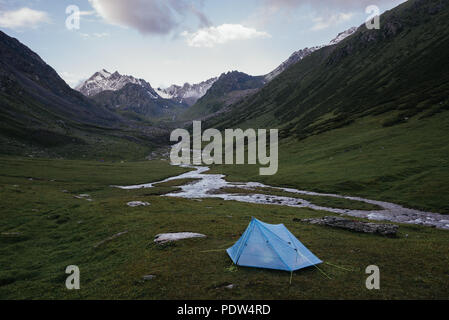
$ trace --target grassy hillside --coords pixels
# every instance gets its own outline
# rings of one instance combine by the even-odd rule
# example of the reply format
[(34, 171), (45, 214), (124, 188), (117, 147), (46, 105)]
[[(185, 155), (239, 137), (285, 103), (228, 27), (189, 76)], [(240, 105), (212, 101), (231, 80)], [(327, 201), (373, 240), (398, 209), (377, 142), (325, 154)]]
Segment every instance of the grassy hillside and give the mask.
[(335, 46), (318, 50), (289, 69), (244, 102), (231, 106), (230, 111), (208, 121), (205, 126), (220, 128), (279, 128), (281, 139), (279, 172), (273, 176), (258, 176), (258, 166), (217, 166), (213, 170), (227, 174), (231, 179), (241, 181), (260, 181), (275, 185), (291, 186), (302, 189), (361, 196), (400, 203), (408, 206), (449, 214), (448, 200), (449, 118), (449, 59), (449, 3), (433, 0), (416, 0), (407, 2), (381, 16), (381, 30), (368, 30), (363, 26), (352, 36)]
[(199, 99), (196, 103), (181, 114), (179, 118), (184, 120), (199, 119), (221, 111), (228, 106), (254, 94), (260, 88), (265, 84), (265, 80), (263, 76), (251, 76), (241, 72), (235, 71), (223, 73), (207, 92), (206, 95)]
[(389, 112), (381, 116), (368, 116), (357, 121), (351, 125), (307, 138), (302, 140), (292, 139), (284, 139), (279, 146), (279, 172), (272, 176), (259, 176), (259, 166), (250, 165), (214, 166), (212, 171), (228, 175), (228, 179), (236, 181), (260, 181), (272, 185), (289, 186), (301, 189), (350, 195), (357, 195), (378, 200), (384, 200), (402, 204), (410, 207), (449, 214), (449, 112), (446, 111), (432, 117), (424, 119), (412, 118), (408, 122), (385, 128), (382, 124), (394, 114)]
[(439, 112), (449, 109), (449, 100), (447, 94), (449, 88), (449, 3), (437, 0), (413, 0), (383, 14), (381, 18), (381, 30), (367, 30), (363, 24), (356, 33), (335, 46), (326, 47), (313, 53), (286, 71), (247, 100), (232, 106), (229, 112), (209, 121), (209, 126), (222, 128), (235, 127), (270, 127), (277, 126), (282, 129), (282, 136), (302, 138), (344, 126), (366, 115), (376, 115), (396, 111), (382, 124), (387, 127), (406, 121), (413, 117), (427, 117)]
[[(109, 187), (115, 184), (131, 184), (155, 181), (183, 171), (164, 162), (104, 163), (83, 161), (33, 160), (3, 157), (0, 161), (0, 266), (0, 299), (242, 299), (446, 299), (448, 290), (447, 273), (449, 236), (447, 231), (418, 226), (400, 225), (398, 238), (386, 238), (294, 222), (293, 218), (311, 218), (330, 214), (303, 209), (247, 204), (217, 200), (196, 201), (163, 197), (158, 195), (174, 189), (170, 186), (127, 191)], [(325, 264), (318, 266), (331, 280), (314, 267), (294, 273), (291, 286), (289, 282), (290, 273), (241, 267), (234, 268), (223, 249), (236, 242), (249, 223), (252, 215), (270, 223), (283, 223), (313, 252), (324, 261), (344, 268), (348, 271)], [(184, 231), (205, 233), (208, 238), (186, 240), (160, 247), (153, 244), (154, 236), (160, 233)], [(368, 291), (365, 287), (365, 268), (372, 264), (379, 265), (381, 272), (381, 290)], [(67, 265), (78, 265), (81, 273), (81, 291), (68, 291), (65, 287)], [(130, 208), (125, 203), (137, 200), (150, 202), (151, 206)], [(73, 197), (85, 193), (89, 194), (91, 201)], [(143, 281), (143, 275), (156, 275), (155, 280)], [(103, 241), (126, 230), (127, 233), (108, 241)], [(232, 291), (223, 287), (229, 284), (237, 285)]]

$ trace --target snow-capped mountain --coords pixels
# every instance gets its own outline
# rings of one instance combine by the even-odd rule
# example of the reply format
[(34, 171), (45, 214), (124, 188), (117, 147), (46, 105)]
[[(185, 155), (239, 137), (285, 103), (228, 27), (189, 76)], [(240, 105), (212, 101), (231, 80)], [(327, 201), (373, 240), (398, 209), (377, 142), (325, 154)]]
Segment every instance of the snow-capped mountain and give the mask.
[(269, 82), (272, 80), (292, 65), (298, 62), (308, 56), (315, 51), (323, 47), (324, 46), (317, 46), (315, 47), (302, 49), (295, 52), (285, 61), (278, 67), (274, 70), (265, 76), (265, 80)]
[(219, 78), (212, 78), (197, 84), (193, 84), (185, 83), (183, 86), (173, 85), (165, 89), (159, 88), (156, 91), (160, 96), (166, 99), (170, 99), (174, 101), (182, 104), (186, 104), (191, 106), (197, 102), (200, 98), (204, 96), (207, 92), (217, 80)]
[(302, 49), (295, 52), (285, 61), (277, 68), (265, 76), (265, 80), (268, 82), (272, 81), (276, 77), (292, 65), (298, 62), (311, 54), (315, 51), (327, 46), (335, 45), (339, 43), (356, 32), (358, 28), (356, 26), (338, 34), (337, 37), (330, 41), (329, 45), (314, 46), (316, 47)]
[(336, 38), (332, 40), (329, 44), (329, 46), (337, 44), (342, 41), (356, 32), (358, 28), (357, 27), (353, 27), (345, 31), (338, 34)]
[(128, 84), (133, 84), (138, 85), (145, 89), (152, 99), (157, 99), (161, 98), (151, 86), (149, 83), (142, 79), (138, 79), (131, 76), (123, 75), (117, 72), (111, 73), (104, 69), (97, 72), (87, 80), (82, 83), (78, 86), (75, 89), (82, 93), (86, 96), (91, 97), (96, 95), (104, 91), (117, 91), (123, 88)]

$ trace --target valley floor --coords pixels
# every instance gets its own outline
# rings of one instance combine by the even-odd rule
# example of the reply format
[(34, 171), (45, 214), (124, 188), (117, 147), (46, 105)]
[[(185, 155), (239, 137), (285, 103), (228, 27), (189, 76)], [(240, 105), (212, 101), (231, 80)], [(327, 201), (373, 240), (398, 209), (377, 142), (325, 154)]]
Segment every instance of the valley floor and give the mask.
[[(217, 199), (204, 199), (200, 201), (159, 196), (176, 190), (176, 181), (150, 189), (122, 190), (110, 186), (139, 184), (159, 180), (182, 173), (184, 169), (172, 166), (163, 161), (129, 162), (102, 162), (0, 158), (0, 299), (263, 299), (447, 299), (449, 290), (448, 273), (449, 257), (447, 253), (449, 233), (445, 230), (409, 225), (400, 225), (398, 238), (392, 238), (363, 234), (297, 222), (292, 219), (320, 217), (330, 213), (306, 209), (242, 203)], [(253, 216), (269, 223), (283, 223), (315, 254), (324, 261), (343, 267), (348, 271), (324, 264), (319, 267), (330, 279), (314, 268), (294, 272), (292, 285), (289, 285), (289, 273), (240, 267), (234, 268), (224, 250), (238, 240)], [(208, 238), (184, 240), (163, 247), (154, 245), (154, 236), (160, 233), (186, 231), (206, 234)], [(70, 265), (78, 265), (81, 273), (81, 290), (71, 292), (65, 288), (65, 268)], [(381, 290), (368, 291), (365, 286), (365, 268), (372, 264), (379, 266), (381, 273)], [(129, 201), (143, 201), (151, 203), (146, 207), (127, 207)], [(155, 279), (144, 281), (144, 275), (156, 275)], [(233, 289), (223, 288), (230, 284), (236, 285)]]

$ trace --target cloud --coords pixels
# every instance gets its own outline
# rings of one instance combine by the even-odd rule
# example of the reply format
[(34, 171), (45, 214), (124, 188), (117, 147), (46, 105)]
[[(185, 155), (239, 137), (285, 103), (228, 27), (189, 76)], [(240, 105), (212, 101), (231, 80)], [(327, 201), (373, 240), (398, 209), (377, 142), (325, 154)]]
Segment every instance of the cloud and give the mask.
[(43, 23), (49, 23), (50, 19), (47, 13), (43, 11), (38, 11), (25, 7), (20, 9), (7, 11), (0, 11), (0, 27), (12, 29), (35, 28), (39, 25)]
[(81, 80), (83, 80), (87, 79), (77, 74), (72, 73), (67, 71), (64, 71), (59, 73), (60, 77), (71, 87), (73, 88), (75, 87), (83, 81)]
[(315, 24), (314, 25), (311, 29), (313, 31), (323, 30), (332, 26), (335, 26), (341, 23), (349, 20), (353, 17), (353, 13), (340, 13), (338, 14), (334, 14), (329, 16), (321, 17), (314, 18), (313, 20)]
[(253, 28), (249, 28), (239, 24), (225, 24), (215, 27), (213, 26), (206, 28), (199, 29), (198, 31), (192, 33), (185, 31), (181, 35), (187, 39), (186, 40), (189, 46), (196, 47), (212, 47), (217, 44), (222, 44), (226, 43), (230, 41), (239, 40), (245, 40), (257, 38), (266, 38), (271, 37), (268, 33), (259, 31)]
[(197, 18), (201, 26), (207, 26), (211, 24), (208, 19), (191, 1), (185, 0), (89, 0), (92, 6), (98, 14), (107, 22), (113, 24), (132, 28), (137, 30), (143, 34), (168, 34), (179, 25), (181, 19), (189, 16), (193, 16)]
[(110, 34), (105, 32), (103, 33), (95, 33), (91, 34), (83, 33), (79, 34), (85, 39), (98, 38), (105, 38), (110, 37)]

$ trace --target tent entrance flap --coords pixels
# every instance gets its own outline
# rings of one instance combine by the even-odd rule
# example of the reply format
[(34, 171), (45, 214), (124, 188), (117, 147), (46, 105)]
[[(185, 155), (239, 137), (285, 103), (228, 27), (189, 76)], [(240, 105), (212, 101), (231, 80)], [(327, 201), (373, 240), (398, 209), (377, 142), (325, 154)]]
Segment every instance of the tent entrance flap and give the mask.
[(272, 225), (253, 218), (248, 227), (240, 239), (231, 247), (227, 249), (227, 253), (235, 264), (242, 266), (272, 269), (289, 271), (293, 271), (322, 263), (322, 261), (318, 258), (297, 239), (283, 224), (279, 225)]

